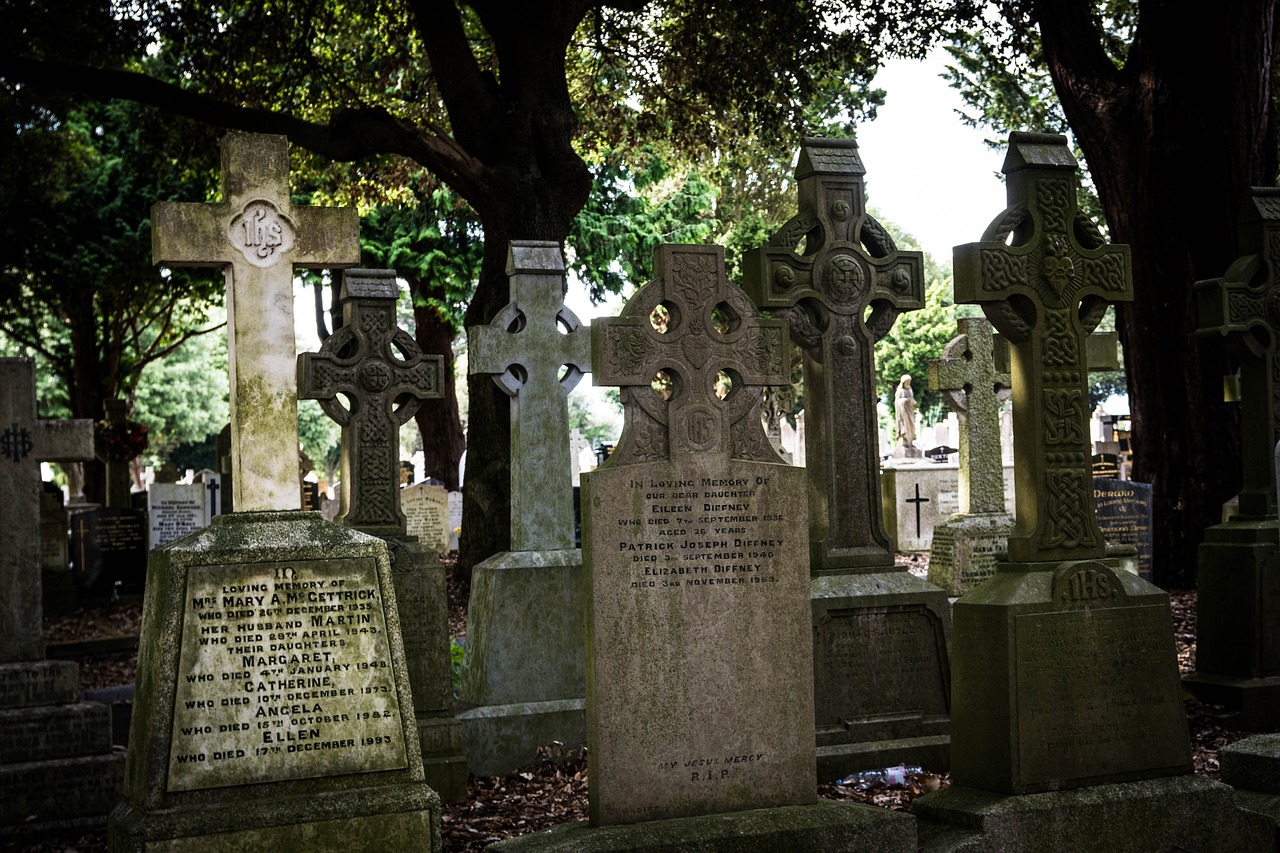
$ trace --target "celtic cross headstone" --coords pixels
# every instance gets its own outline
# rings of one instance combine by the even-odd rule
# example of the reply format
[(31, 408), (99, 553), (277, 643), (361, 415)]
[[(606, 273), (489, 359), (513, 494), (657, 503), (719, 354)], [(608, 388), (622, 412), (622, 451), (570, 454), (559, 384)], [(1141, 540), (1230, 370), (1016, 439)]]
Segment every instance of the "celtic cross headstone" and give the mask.
[(297, 364), (298, 398), (318, 400), (323, 410), (342, 427), (341, 486), (342, 515), (336, 521), (371, 534), (383, 536), (405, 535), (406, 519), (400, 507), (399, 463), (399, 428), (413, 416), (422, 400), (442, 397), (443, 356), (423, 354), (411, 335), (397, 327), (394, 308), (400, 294), (394, 270), (350, 269), (343, 274), (339, 296), (345, 322), (322, 345), (319, 352), (299, 354)]
[(893, 565), (893, 552), (881, 514), (874, 344), (890, 330), (900, 312), (923, 307), (923, 257), (921, 252), (898, 250), (890, 235), (865, 211), (862, 163), (853, 140), (805, 139), (796, 170), (800, 210), (764, 247), (749, 251), (744, 259), (744, 288), (761, 309), (788, 312), (792, 337), (805, 351), (806, 455), (809, 478), (814, 570)]
[(26, 358), (4, 358), (0, 360), (0, 461), (0, 663), (41, 660), (44, 656), (42, 617), (40, 520), (40, 461), (84, 461), (94, 458), (92, 420), (48, 420), (37, 417), (34, 362)]
[(511, 397), (511, 551), (570, 550), (574, 544), (574, 525), (567, 396), (589, 369), (590, 335), (564, 302), (564, 260), (558, 243), (515, 241), (510, 245), (507, 270), (510, 281), (510, 300), (489, 325), (468, 328), (469, 372), (492, 375), (499, 387)]
[[(1094, 517), (1090, 459), (1087, 339), (1111, 303), (1133, 299), (1128, 246), (1106, 245), (1099, 231), (1076, 207), (1076, 163), (1059, 135), (1014, 133), (1005, 169), (1012, 206), (985, 231), (982, 241), (955, 248), (955, 290), (957, 302), (977, 303), (1012, 347), (1013, 374), (1020, 379), (1013, 391), (1015, 457), (1024, 462), (1015, 468), (1016, 526), (1008, 541), (1010, 560), (1021, 561), (1102, 558), (1105, 544)], [(1012, 233), (1014, 245), (1005, 242)]]
[(352, 267), (359, 259), (358, 221), (355, 209), (295, 206), (290, 201), (288, 140), (282, 136), (229, 133), (222, 141), (222, 203), (160, 202), (152, 207), (153, 258), (156, 264), (221, 267), (226, 274), (230, 381), (232, 504), (236, 512), (263, 510), (298, 510), (301, 505), (297, 457), (298, 448), (293, 297), (293, 267), (332, 268)]
[(604, 465), (583, 475), (583, 558), (589, 577), (587, 710), (592, 824), (616, 824), (813, 802), (815, 764), (804, 473), (782, 462), (766, 438), (760, 411), (761, 387), (789, 380), (788, 342), (784, 321), (760, 318), (743, 292), (725, 280), (721, 247), (662, 245), (655, 252), (655, 279), (635, 293), (618, 317), (596, 320), (591, 327), (595, 384), (621, 386), (625, 421), (622, 437)]

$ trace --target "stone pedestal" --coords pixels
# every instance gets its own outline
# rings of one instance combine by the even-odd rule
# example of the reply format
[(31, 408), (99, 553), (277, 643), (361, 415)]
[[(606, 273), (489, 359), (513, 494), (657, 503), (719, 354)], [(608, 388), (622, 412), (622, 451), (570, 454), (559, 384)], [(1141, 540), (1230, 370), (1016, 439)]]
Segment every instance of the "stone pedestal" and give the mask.
[(921, 853), (1006, 853), (1010, 851), (1125, 851), (1129, 853), (1165, 853), (1170, 850), (1191, 853), (1236, 853), (1243, 850), (1273, 850), (1274, 840), (1268, 843), (1262, 822), (1236, 807), (1230, 787), (1203, 777), (1188, 775), (1176, 777), (1027, 795), (1007, 795), (955, 785), (914, 800), (911, 813), (917, 817)]
[(1280, 726), (1280, 550), (1275, 516), (1250, 517), (1238, 516), (1228, 522), (1207, 529), (1198, 556), (1197, 589), (1197, 640), (1196, 671), (1183, 680), (1184, 688), (1199, 701), (1226, 707), (1223, 724), (1240, 730), (1267, 731)]
[(112, 815), (108, 838), (113, 851), (208, 851), (262, 849), (440, 851), (439, 797), (426, 785), (387, 546), (381, 539), (324, 521), (318, 512), (247, 512), (217, 517), (211, 526), (151, 553), (145, 598), (137, 685), (123, 800)]
[(452, 668), (449, 656), (448, 611), (445, 571), (432, 549), (410, 538), (385, 537), (392, 560), (392, 573), (401, 620), (401, 630), (412, 693), (426, 783), (446, 802), (464, 800), (467, 795), (467, 762), (463, 750), (462, 727), (455, 715), (452, 687)]
[(1223, 748), (1219, 754), (1222, 781), (1234, 789), (1235, 801), (1252, 831), (1240, 849), (1257, 850), (1273, 850), (1280, 846), (1280, 734), (1261, 734), (1238, 741)]
[(949, 596), (958, 597), (994, 576), (998, 560), (1005, 559), (1008, 536), (1014, 526), (1014, 520), (1007, 512), (956, 515), (934, 528), (927, 579), (933, 584), (947, 591)]
[(470, 596), (459, 712), (469, 770), (476, 775), (499, 775), (535, 761), (538, 747), (557, 741), (574, 750), (586, 743), (585, 701), (584, 592), (581, 551), (572, 549), (550, 551), (517, 551), (500, 553), (475, 566)]
[(815, 709), (817, 730), (817, 768), (819, 781), (831, 781), (853, 772), (906, 763), (944, 772), (949, 766), (949, 708), (950, 678), (947, 649), (951, 626), (950, 604), (944, 591), (904, 571), (819, 575), (810, 581), (814, 628)]
[(875, 851), (879, 853), (914, 853), (917, 849), (915, 820), (905, 814), (860, 804), (822, 801), (811, 805), (763, 809), (691, 818), (682, 818), (612, 826), (592, 826), (585, 822), (562, 826), (490, 845), (486, 850), (496, 853), (651, 853), (694, 850), (704, 853), (835, 853), (839, 851)]
[(16, 829), (30, 830), (102, 824), (120, 796), (124, 773), (124, 754), (112, 750), (110, 709), (103, 704), (79, 701), (78, 667), (72, 662), (42, 661), (0, 664), (0, 792), (0, 837)]

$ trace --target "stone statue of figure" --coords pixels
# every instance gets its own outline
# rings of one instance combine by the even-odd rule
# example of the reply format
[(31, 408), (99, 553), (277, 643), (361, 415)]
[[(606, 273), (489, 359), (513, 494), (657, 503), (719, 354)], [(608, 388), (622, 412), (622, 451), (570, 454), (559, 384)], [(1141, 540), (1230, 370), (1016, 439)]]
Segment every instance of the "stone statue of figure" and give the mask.
[(903, 375), (895, 393), (895, 404), (897, 439), (900, 445), (904, 448), (914, 447), (913, 442), (915, 435), (915, 419), (916, 405), (911, 387), (911, 375)]

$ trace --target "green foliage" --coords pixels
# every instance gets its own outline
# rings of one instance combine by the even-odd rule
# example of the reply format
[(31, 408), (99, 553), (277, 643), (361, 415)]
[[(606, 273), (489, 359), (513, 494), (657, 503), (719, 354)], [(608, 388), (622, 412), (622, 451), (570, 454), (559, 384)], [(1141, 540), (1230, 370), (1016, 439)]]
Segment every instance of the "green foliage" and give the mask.
[(149, 443), (143, 462), (158, 467), (166, 461), (174, 461), (173, 453), (179, 446), (204, 445), (215, 440), (218, 433), (229, 420), (228, 357), (226, 337), (219, 323), (213, 332), (188, 339), (165, 358), (148, 364), (138, 384), (133, 418), (148, 426)]
[(940, 392), (929, 390), (927, 380), (929, 360), (938, 358), (946, 344), (957, 335), (954, 306), (951, 295), (952, 284), (949, 276), (932, 280), (927, 286), (924, 309), (901, 314), (888, 334), (876, 344), (875, 353), (879, 397), (892, 412), (896, 387), (903, 375), (910, 375), (918, 412), (926, 425), (935, 423), (946, 415), (946, 406)]
[(618, 438), (618, 424), (621, 419), (621, 407), (616, 389), (606, 389), (606, 393), (601, 395), (607, 406), (616, 407), (616, 412), (610, 411), (611, 417), (607, 420), (598, 419), (583, 393), (570, 394), (568, 400), (570, 429), (577, 429), (583, 437), (589, 441), (594, 448), (602, 442), (612, 442)]
[(459, 643), (457, 638), (450, 638), (450, 658), (453, 696), (455, 701), (459, 699), (461, 684), (463, 663), (465, 655), (465, 647)]
[(323, 472), (325, 479), (333, 483), (341, 458), (341, 427), (329, 417), (315, 400), (298, 400), (298, 417), (299, 439), (302, 451), (312, 462), (317, 472)]

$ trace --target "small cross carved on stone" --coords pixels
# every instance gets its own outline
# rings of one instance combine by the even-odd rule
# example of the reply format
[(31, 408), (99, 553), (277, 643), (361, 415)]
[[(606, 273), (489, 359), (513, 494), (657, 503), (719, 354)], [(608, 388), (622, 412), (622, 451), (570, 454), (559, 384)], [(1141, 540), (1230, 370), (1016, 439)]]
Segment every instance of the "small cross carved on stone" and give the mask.
[(880, 494), (874, 343), (889, 332), (900, 312), (923, 308), (923, 254), (898, 250), (888, 232), (865, 210), (863, 180), (865, 171), (853, 140), (805, 139), (795, 173), (799, 186), (799, 212), (764, 245), (744, 257), (744, 288), (759, 308), (783, 312), (791, 322), (791, 336), (804, 350), (807, 467), (810, 479), (810, 519), (814, 569), (894, 567), (892, 547), (884, 526)]
[(399, 427), (413, 416), (422, 400), (442, 397), (443, 356), (423, 354), (411, 335), (396, 326), (395, 305), (400, 295), (394, 270), (350, 269), (343, 276), (339, 295), (345, 323), (326, 340), (318, 353), (304, 353), (297, 357), (298, 398), (318, 400), (323, 410), (342, 427), (341, 515), (336, 521), (374, 535), (404, 536), (406, 520), (399, 503)]
[[(593, 324), (593, 362), (596, 384), (621, 386), (626, 417), (624, 431), (609, 461), (616, 464), (684, 458), (696, 454), (719, 454), (752, 461), (780, 461), (764, 433), (760, 412), (761, 387), (787, 381), (788, 338), (783, 320), (761, 319), (743, 291), (725, 279), (722, 247), (712, 246), (662, 245), (655, 250), (655, 279), (635, 293), (618, 317), (599, 320)], [(654, 378), (660, 371), (667, 379), (667, 391), (654, 390)]]
[(1077, 163), (1061, 135), (1013, 132), (1004, 166), (1010, 205), (988, 228), (981, 241), (954, 249), (956, 302), (980, 304), (988, 318), (1013, 347), (1016, 527), (1009, 539), (1009, 558), (1018, 562), (1101, 558), (1106, 547), (1094, 517), (1088, 423), (1087, 338), (1112, 302), (1132, 300), (1131, 268), (1128, 246), (1106, 245), (1096, 227), (1076, 208)]
[(1276, 272), (1280, 259), (1280, 188), (1254, 188), (1238, 219), (1239, 256), (1222, 277), (1195, 283), (1199, 313), (1199, 335), (1223, 337), (1240, 362), (1241, 406), (1242, 419), (1241, 444), (1244, 479), (1239, 497), (1239, 511), (1244, 516), (1276, 516), (1277, 506), (1274, 453), (1280, 434), (1280, 278)]

